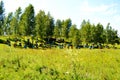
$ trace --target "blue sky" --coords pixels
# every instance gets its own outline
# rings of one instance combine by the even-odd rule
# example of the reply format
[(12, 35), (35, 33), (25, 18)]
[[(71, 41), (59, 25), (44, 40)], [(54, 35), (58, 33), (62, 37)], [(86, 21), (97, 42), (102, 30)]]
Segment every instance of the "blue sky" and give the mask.
[(9, 12), (15, 12), (15, 10), (20, 6), (23, 10), (31, 3), (34, 7), (36, 15), (37, 13), (40, 9), (45, 11), (47, 14), (48, 10), (51, 14), (55, 19), (55, 20), (58, 19), (62, 19), (60, 20), (70, 18), (72, 19), (72, 23), (77, 25), (78, 28), (80, 28), (80, 25), (83, 20), (83, 19), (87, 20), (89, 19), (92, 24), (96, 24), (100, 22), (105, 28), (108, 22), (110, 22), (111, 26), (115, 29), (119, 31), (119, 35), (120, 33), (120, 9), (119, 11), (120, 6), (119, 3), (120, 5), (120, 0), (3, 0), (5, 4), (4, 3), (6, 14)]

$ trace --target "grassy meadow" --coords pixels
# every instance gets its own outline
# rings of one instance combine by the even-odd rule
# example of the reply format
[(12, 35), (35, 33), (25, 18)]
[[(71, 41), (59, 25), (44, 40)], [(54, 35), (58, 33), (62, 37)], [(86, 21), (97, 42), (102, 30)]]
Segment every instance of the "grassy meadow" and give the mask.
[(0, 44), (0, 80), (120, 80), (120, 49), (91, 49), (93, 50), (87, 49), (48, 49), (44, 50), (40, 49), (22, 49), (10, 47), (6, 45), (2, 44)]

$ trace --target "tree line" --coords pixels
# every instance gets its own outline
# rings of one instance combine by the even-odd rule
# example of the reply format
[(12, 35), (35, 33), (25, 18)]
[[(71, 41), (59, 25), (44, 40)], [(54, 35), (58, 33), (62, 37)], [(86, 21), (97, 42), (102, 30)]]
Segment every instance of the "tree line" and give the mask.
[(80, 28), (79, 30), (75, 24), (72, 24), (72, 20), (69, 18), (65, 20), (63, 20), (57, 19), (56, 22), (49, 12), (47, 13), (46, 14), (44, 10), (40, 10), (35, 16), (34, 6), (31, 4), (30, 4), (22, 11), (21, 7), (18, 8), (15, 12), (11, 12), (7, 15), (3, 14), (5, 13), (4, 4), (2, 0), (0, 3), (0, 35), (17, 36), (30, 36), (42, 39), (47, 38), (61, 38), (69, 41), (72, 42), (73, 45), (77, 45), (83, 43), (101, 43), (112, 44), (119, 43), (120, 41), (120, 37), (119, 39), (117, 30), (113, 29), (110, 25), (110, 23), (107, 24), (106, 28), (100, 23), (96, 24), (98, 25), (93, 24), (92, 25), (88, 19), (88, 21), (84, 20), (83, 21), (80, 26)]

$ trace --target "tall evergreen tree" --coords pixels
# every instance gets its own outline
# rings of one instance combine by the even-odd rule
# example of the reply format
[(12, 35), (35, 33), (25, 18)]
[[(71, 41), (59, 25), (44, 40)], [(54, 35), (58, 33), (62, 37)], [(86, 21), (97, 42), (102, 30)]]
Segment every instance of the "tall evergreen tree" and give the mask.
[(4, 8), (4, 4), (2, 0), (0, 3), (0, 35), (3, 35), (4, 31), (3, 31), (4, 19), (4, 13), (5, 9)]
[(96, 33), (95, 29), (96, 31), (96, 27), (93, 23), (93, 25), (91, 25), (91, 34), (90, 32), (91, 36), (90, 35), (91, 39), (91, 43), (92, 42), (96, 43), (95, 39), (96, 37)]
[(35, 28), (36, 36), (42, 38), (40, 39), (44, 38), (44, 37), (46, 33), (44, 25), (46, 24), (44, 24), (46, 20), (45, 21), (45, 16), (46, 16), (44, 11), (40, 10), (38, 14), (36, 15), (35, 20), (36, 18), (35, 25), (36, 25)]
[(19, 24), (21, 11), (21, 8), (19, 7), (14, 14), (9, 24), (10, 24), (10, 34), (16, 36), (17, 36), (17, 35), (19, 32)]
[(36, 33), (36, 37), (37, 36), (41, 38), (45, 38), (52, 37), (53, 36), (54, 28), (54, 20), (51, 16), (49, 12), (47, 15), (46, 15), (44, 11), (40, 10), (38, 14), (36, 16), (36, 24), (35, 22), (36, 26), (35, 29)]
[(14, 28), (15, 31), (14, 31), (16, 35), (19, 35), (20, 32), (21, 34), (19, 26), (21, 25), (19, 25), (22, 12), (22, 10), (20, 6), (16, 11), (15, 14), (15, 18), (13, 22), (14, 22), (15, 28), (14, 26), (15, 30)]
[(89, 21), (86, 22), (84, 21), (86, 23), (82, 24), (81, 25), (81, 31), (80, 29), (81, 34), (81, 38), (82, 42), (87, 43), (91, 42), (92, 41), (91, 32), (91, 25)]
[(80, 38), (79, 31), (77, 28), (76, 30), (72, 40), (73, 45), (77, 47), (81, 42)]
[(46, 30), (46, 37), (52, 37), (53, 36), (54, 28), (54, 20), (52, 16), (51, 16), (49, 12), (46, 16), (46, 26), (45, 24)]
[(70, 28), (72, 24), (72, 23), (71, 19), (66, 19), (66, 20), (62, 22), (62, 37), (67, 38), (69, 37), (69, 34)]
[[(29, 4), (28, 8), (27, 6), (24, 12), (21, 17), (20, 24), (20, 28), (25, 30), (22, 30), (22, 33), (20, 34), (23, 34), (27, 36), (33, 35), (34, 34), (35, 26), (35, 21), (34, 12), (34, 8), (32, 4)], [(20, 30), (20, 32), (21, 32), (21, 31)]]
[(20, 19), (20, 15), (21, 16), (20, 14), (22, 13), (22, 10), (20, 6), (16, 11), (15, 14), (15, 16), (19, 22)]
[(102, 24), (98, 23), (95, 29), (95, 36), (94, 40), (96, 44), (97, 42), (100, 43), (104, 43), (103, 37), (103, 33), (104, 29)]
[(17, 19), (14, 17), (13, 17), (10, 23), (10, 34), (12, 35), (16, 35), (17, 33), (18, 28), (17, 30), (18, 25), (17, 27), (18, 23), (17, 25)]
[(79, 45), (80, 43), (80, 38), (79, 31), (76, 26), (77, 25), (73, 25), (70, 27), (69, 36), (71, 42), (72, 40), (72, 44), (75, 46)]
[(58, 26), (55, 26), (54, 31), (54, 36), (55, 38), (59, 38), (60, 36), (59, 30)]
[(54, 29), (54, 35), (56, 38), (60, 38), (62, 33), (62, 23), (60, 19), (57, 19)]
[(110, 23), (108, 23), (106, 29), (106, 42), (107, 44), (111, 42), (112, 30), (112, 26), (111, 28)]
[(72, 25), (70, 28), (69, 34), (69, 38), (73, 38), (77, 30), (77, 29), (76, 25)]
[(108, 44), (112, 44), (120, 42), (118, 41), (118, 37), (119, 38), (116, 30), (112, 29), (112, 26), (111, 28), (110, 23), (108, 23), (106, 29), (106, 43)]
[(11, 12), (7, 14), (9, 15), (5, 18), (4, 23), (4, 33), (6, 33), (6, 35), (11, 35), (11, 28), (10, 24), (13, 17), (13, 13)]
[(24, 18), (25, 14), (23, 13), (20, 18), (19, 26), (19, 30), (18, 33), (21, 37), (22, 36), (26, 35), (26, 31), (25, 28), (26, 24), (25, 26), (26, 21), (25, 23)]
[(87, 21), (86, 23), (86, 20), (83, 20), (80, 26), (81, 28), (86, 25)]

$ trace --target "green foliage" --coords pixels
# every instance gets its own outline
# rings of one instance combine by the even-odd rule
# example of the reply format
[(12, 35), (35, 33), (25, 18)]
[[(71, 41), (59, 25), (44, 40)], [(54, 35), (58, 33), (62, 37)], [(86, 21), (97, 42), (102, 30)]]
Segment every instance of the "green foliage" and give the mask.
[(75, 37), (74, 36), (75, 34), (77, 29), (76, 25), (72, 25), (70, 28), (69, 34), (69, 38)]
[(18, 28), (17, 19), (14, 17), (13, 17), (10, 23), (10, 34), (12, 35), (16, 35), (17, 33)]
[(81, 42), (80, 37), (78, 29), (77, 32), (76, 30), (73, 38), (72, 37), (73, 41), (72, 41), (74, 46), (76, 46), (80, 44)]
[(95, 28), (95, 38), (94, 39), (95, 43), (104, 43), (102, 35), (103, 35), (103, 33), (104, 29), (102, 24), (98, 23), (96, 27)]
[(111, 28), (110, 24), (109, 22), (106, 28), (106, 43), (110, 44), (114, 44), (119, 42), (118, 39), (118, 35), (116, 30), (112, 29), (112, 26)]
[(52, 37), (53, 36), (54, 28), (54, 20), (50, 14), (49, 12), (46, 17), (47, 17), (46, 23), (47, 21), (46, 26), (46, 37)]
[(61, 20), (58, 19), (56, 22), (54, 29), (54, 35), (56, 38), (61, 37), (63, 36), (61, 36), (62, 32), (62, 24)]
[(116, 30), (112, 29), (112, 28), (108, 22), (108, 24), (106, 28), (107, 29), (104, 29), (102, 24), (98, 23), (95, 27), (95, 25), (91, 25), (89, 21), (86, 22), (84, 19), (81, 25), (80, 34), (81, 32), (81, 38), (82, 42), (89, 43), (93, 42), (94, 43), (103, 43), (112, 44), (119, 43), (118, 38), (119, 38)]
[(87, 43), (91, 42), (92, 39), (91, 34), (91, 25), (89, 21), (85, 22), (83, 21), (82, 23), (80, 33), (81, 31), (81, 39), (82, 41)]
[(69, 37), (72, 42), (74, 46), (76, 46), (80, 44), (80, 38), (79, 31), (76, 27), (76, 25), (72, 25), (70, 28), (69, 35)]
[(20, 6), (16, 11), (15, 14), (15, 16), (19, 22), (20, 19), (20, 15), (22, 12), (22, 10)]
[(43, 38), (45, 34), (44, 27), (45, 23), (44, 25), (45, 21), (45, 19), (44, 21), (46, 14), (45, 16), (45, 12), (41, 10), (40, 10), (38, 14), (37, 13), (35, 20), (36, 18), (36, 23), (35, 21), (36, 25), (35, 28), (36, 36), (41, 38), (42, 39)]
[(21, 32), (20, 27), (20, 23), (19, 25), (21, 16), (22, 10), (20, 6), (16, 11), (15, 14), (14, 18), (15, 16), (15, 20), (13, 20), (13, 25), (16, 25), (14, 27), (14, 31), (15, 35), (20, 35), (21, 34), (20, 30)]
[(0, 35), (3, 35), (4, 32), (3, 31), (4, 17), (5, 15), (4, 14), (5, 10), (4, 9), (4, 5), (3, 1), (0, 1)]
[(12, 20), (13, 16), (13, 13), (11, 11), (5, 19), (4, 22), (4, 31), (6, 34), (7, 35), (11, 35), (12, 29), (11, 31), (12, 28), (10, 24)]
[(36, 36), (41, 38), (42, 39), (48, 37), (52, 37), (53, 36), (54, 28), (54, 20), (51, 16), (49, 12), (47, 15), (46, 15), (44, 11), (40, 10), (38, 14), (36, 16), (36, 27), (35, 28)]
[(70, 28), (72, 24), (72, 23), (71, 19), (66, 19), (66, 20), (62, 22), (62, 37), (67, 38), (69, 37), (69, 34)]
[(18, 29), (22, 31), (19, 31), (22, 33), (20, 34), (27, 35), (28, 36), (33, 35), (35, 27), (35, 23), (34, 12), (34, 6), (33, 8), (32, 4), (29, 4), (28, 8), (27, 6), (24, 12), (21, 17), (20, 24), (20, 28), (22, 29)]

